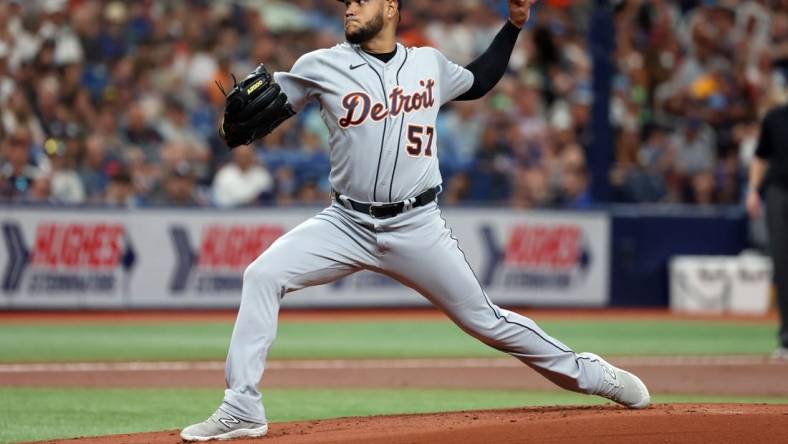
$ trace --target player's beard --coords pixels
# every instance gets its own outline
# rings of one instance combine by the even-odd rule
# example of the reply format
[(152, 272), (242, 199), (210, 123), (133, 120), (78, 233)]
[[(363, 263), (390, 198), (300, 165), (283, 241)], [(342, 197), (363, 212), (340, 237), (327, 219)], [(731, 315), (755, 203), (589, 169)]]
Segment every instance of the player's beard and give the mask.
[(375, 37), (382, 29), (384, 24), (383, 21), (383, 14), (381, 11), (381, 14), (374, 17), (365, 25), (360, 27), (353, 31), (346, 30), (345, 34), (347, 42), (354, 44), (361, 44)]

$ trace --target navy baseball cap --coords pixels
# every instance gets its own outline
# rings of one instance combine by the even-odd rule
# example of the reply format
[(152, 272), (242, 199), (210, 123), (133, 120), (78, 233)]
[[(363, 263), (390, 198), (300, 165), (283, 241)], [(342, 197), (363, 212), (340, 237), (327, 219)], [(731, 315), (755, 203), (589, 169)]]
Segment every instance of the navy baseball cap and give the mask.
[[(405, 0), (398, 0), (398, 9), (401, 10), (403, 6), (403, 1)], [(336, 0), (343, 3), (346, 1), (344, 0)]]

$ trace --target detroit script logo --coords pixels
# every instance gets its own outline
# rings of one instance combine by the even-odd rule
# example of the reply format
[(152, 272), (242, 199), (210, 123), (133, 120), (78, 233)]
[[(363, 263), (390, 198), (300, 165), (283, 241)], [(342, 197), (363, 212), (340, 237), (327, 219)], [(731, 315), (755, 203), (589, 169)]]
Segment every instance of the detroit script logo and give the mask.
[(411, 94), (405, 94), (404, 89), (400, 86), (395, 87), (388, 96), (390, 104), (388, 109), (385, 104), (380, 102), (372, 103), (372, 99), (365, 92), (353, 92), (345, 95), (341, 102), (346, 114), (338, 120), (339, 126), (345, 128), (361, 125), (369, 118), (375, 121), (380, 121), (389, 116), (395, 117), (402, 113), (409, 113), (435, 106), (434, 89), (436, 82), (432, 78), (418, 81), (421, 89)]

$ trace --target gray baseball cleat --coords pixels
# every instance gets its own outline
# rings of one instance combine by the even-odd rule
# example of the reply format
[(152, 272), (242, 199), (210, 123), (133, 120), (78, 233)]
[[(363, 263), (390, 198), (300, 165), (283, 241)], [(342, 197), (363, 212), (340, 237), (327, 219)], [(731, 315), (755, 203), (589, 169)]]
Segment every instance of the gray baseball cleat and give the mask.
[(605, 385), (599, 395), (632, 409), (642, 409), (650, 406), (650, 395), (646, 386), (638, 377), (627, 371), (618, 368), (612, 365), (597, 355), (592, 353), (580, 353), (578, 356), (599, 362), (603, 368)]
[(777, 361), (787, 361), (788, 363), (788, 347), (783, 347), (781, 346), (776, 349), (771, 355), (771, 359)]
[(197, 441), (226, 440), (236, 438), (262, 437), (267, 433), (268, 429), (267, 424), (260, 424), (243, 420), (221, 410), (217, 409), (210, 417), (203, 422), (186, 427), (181, 432), (180, 436), (185, 441)]

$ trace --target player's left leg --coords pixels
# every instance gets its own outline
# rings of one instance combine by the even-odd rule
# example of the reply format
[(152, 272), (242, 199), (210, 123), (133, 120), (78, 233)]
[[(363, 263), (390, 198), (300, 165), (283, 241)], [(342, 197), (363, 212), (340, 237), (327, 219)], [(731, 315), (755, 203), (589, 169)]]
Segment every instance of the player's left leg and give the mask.
[(368, 229), (346, 221), (342, 212), (332, 206), (296, 227), (278, 239), (244, 271), (241, 302), (230, 342), (225, 369), (226, 388), (223, 403), (209, 419), (182, 429), (181, 436), (185, 441), (199, 441), (262, 436), (267, 433), (267, 422), (258, 385), (264, 372), (267, 356), (276, 336), (279, 310), (285, 294), (311, 286), (331, 282), (361, 269), (376, 267), (375, 255), (371, 252), (373, 237)]
[[(614, 367), (595, 355), (575, 353), (572, 349), (546, 333), (532, 320), (513, 312), (499, 308), (488, 298), (459, 247), (457, 240), (452, 237), (436, 206), (414, 211), (410, 222), (394, 222), (407, 226), (407, 230), (394, 228), (387, 232), (383, 240), (390, 252), (381, 258), (381, 265), (387, 274), (418, 291), (446, 313), (460, 328), (490, 346), (514, 356), (559, 386), (573, 391), (604, 396), (631, 407), (642, 408), (650, 403), (644, 386), (635, 376)], [(625, 381), (629, 387), (620, 387)]]

